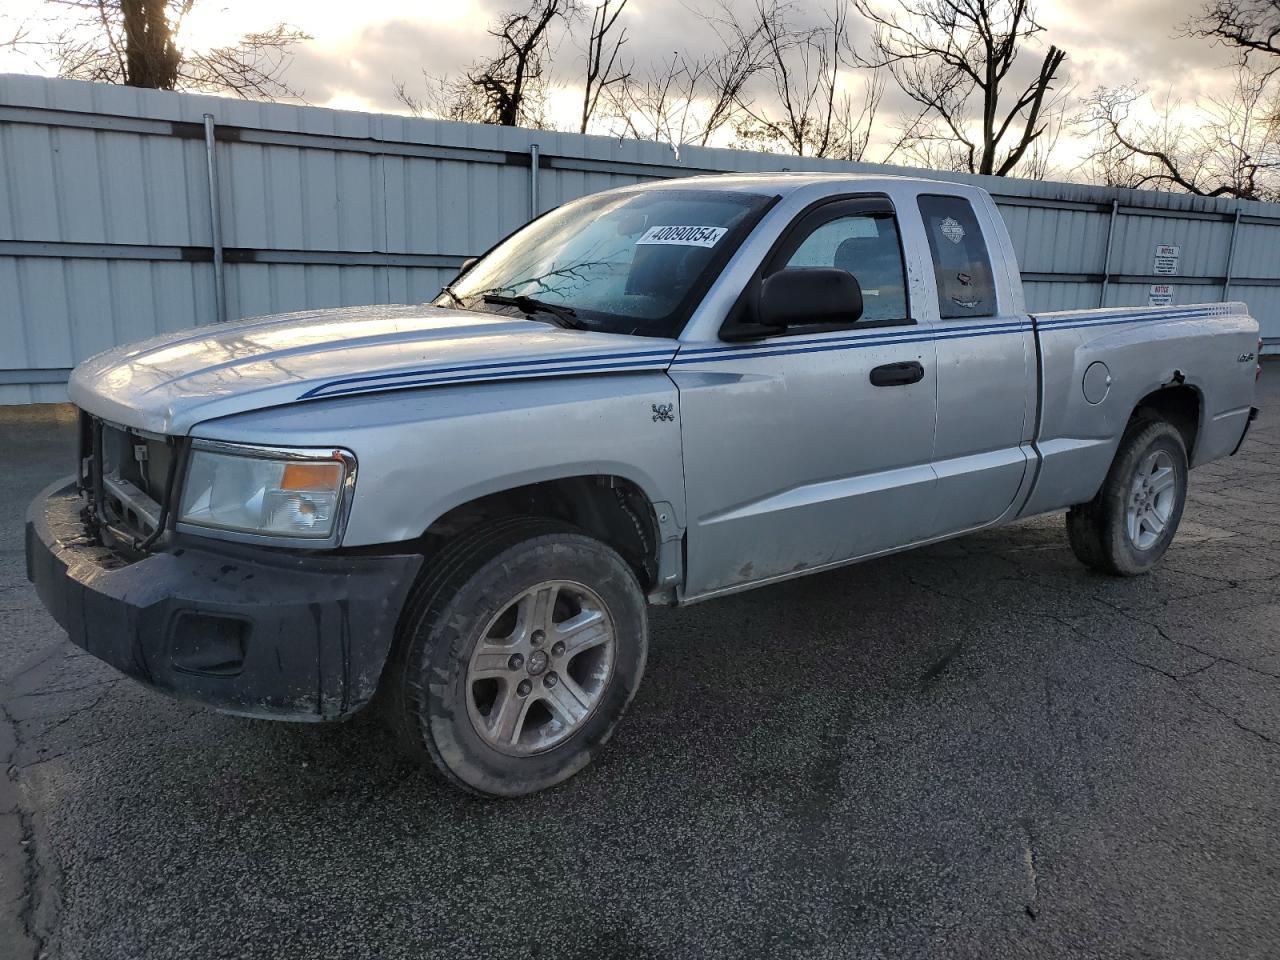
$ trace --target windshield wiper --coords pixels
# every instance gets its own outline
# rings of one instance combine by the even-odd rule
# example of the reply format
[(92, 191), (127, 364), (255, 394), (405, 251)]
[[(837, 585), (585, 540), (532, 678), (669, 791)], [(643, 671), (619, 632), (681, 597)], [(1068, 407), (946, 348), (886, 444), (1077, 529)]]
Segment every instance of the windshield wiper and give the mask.
[(483, 302), (496, 305), (513, 306), (527, 314), (542, 313), (554, 318), (556, 325), (569, 329), (585, 329), (585, 325), (577, 318), (576, 313), (572, 308), (539, 300), (525, 295), (509, 296), (494, 294), (487, 294), (482, 297)]
[(450, 288), (452, 287), (446, 285), (441, 292), (446, 295), (459, 307), (465, 308), (465, 302)]

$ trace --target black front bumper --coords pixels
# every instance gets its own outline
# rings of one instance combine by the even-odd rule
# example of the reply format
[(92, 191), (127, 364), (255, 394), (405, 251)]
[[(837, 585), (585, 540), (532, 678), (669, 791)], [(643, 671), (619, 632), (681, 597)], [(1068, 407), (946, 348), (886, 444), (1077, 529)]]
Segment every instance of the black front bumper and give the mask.
[(44, 490), (29, 508), (26, 526), (26, 569), (43, 603), (75, 644), (139, 681), (183, 699), (197, 701), (230, 713), (295, 720), (335, 720), (351, 715), (372, 698), (394, 634), (401, 607), (423, 558), (416, 555), (311, 554), (240, 546), (190, 538), (132, 563), (88, 540), (80, 515), (82, 504), (74, 482), (61, 481)]

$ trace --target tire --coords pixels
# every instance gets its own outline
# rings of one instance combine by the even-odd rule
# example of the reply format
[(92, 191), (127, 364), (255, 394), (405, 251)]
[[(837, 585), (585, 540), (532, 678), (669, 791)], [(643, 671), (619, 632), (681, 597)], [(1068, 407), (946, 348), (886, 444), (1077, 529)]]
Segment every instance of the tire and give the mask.
[(1175, 427), (1163, 420), (1137, 419), (1126, 429), (1114, 460), (1099, 492), (1091, 501), (1070, 508), (1066, 520), (1069, 543), (1078, 559), (1091, 568), (1117, 576), (1134, 576), (1148, 572), (1160, 561), (1176, 533), (1184, 508), (1187, 489), (1188, 459), (1182, 435)]
[(639, 685), (647, 657), (647, 617), (644, 594), (634, 572), (613, 549), (574, 527), (548, 520), (518, 518), (489, 522), (465, 534), (446, 547), (421, 576), (407, 604), (387, 672), (385, 706), (402, 741), (420, 760), (429, 758), (447, 781), (476, 794), (489, 797), (521, 796), (557, 785), (584, 768), (609, 739)]

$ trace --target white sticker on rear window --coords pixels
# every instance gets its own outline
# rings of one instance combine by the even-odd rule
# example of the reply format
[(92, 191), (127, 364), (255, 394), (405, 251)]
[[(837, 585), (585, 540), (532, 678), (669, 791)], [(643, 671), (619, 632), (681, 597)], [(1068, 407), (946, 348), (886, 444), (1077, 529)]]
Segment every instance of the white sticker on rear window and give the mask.
[(669, 225), (651, 227), (636, 241), (637, 245), (648, 244), (667, 244), (712, 247), (728, 232), (726, 227)]
[(941, 233), (954, 244), (959, 244), (965, 235), (965, 231), (962, 225), (953, 218), (948, 217), (942, 221), (939, 227)]

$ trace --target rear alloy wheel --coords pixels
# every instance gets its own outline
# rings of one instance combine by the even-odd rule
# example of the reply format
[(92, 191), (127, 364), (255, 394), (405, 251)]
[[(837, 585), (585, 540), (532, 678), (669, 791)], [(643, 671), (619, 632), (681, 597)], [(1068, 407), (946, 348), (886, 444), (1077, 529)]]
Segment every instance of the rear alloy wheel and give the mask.
[(1137, 420), (1128, 427), (1102, 487), (1092, 501), (1072, 507), (1066, 516), (1069, 541), (1077, 557), (1088, 566), (1111, 574), (1131, 576), (1147, 572), (1162, 558), (1176, 532), (1184, 508), (1188, 474), (1188, 458), (1181, 433), (1166, 421)]
[(1126, 512), (1126, 532), (1133, 545), (1140, 551), (1149, 550), (1157, 544), (1171, 520), (1178, 502), (1177, 475), (1173, 459), (1166, 450), (1158, 449), (1143, 458), (1132, 478)]
[(454, 784), (485, 796), (516, 796), (541, 790), (562, 782), (587, 765), (611, 735), (638, 686), (648, 652), (645, 597), (634, 572), (612, 548), (575, 528), (550, 520), (517, 518), (495, 521), (463, 534), (433, 559), (408, 603), (383, 683), (386, 707), (409, 749), (427, 758)]

